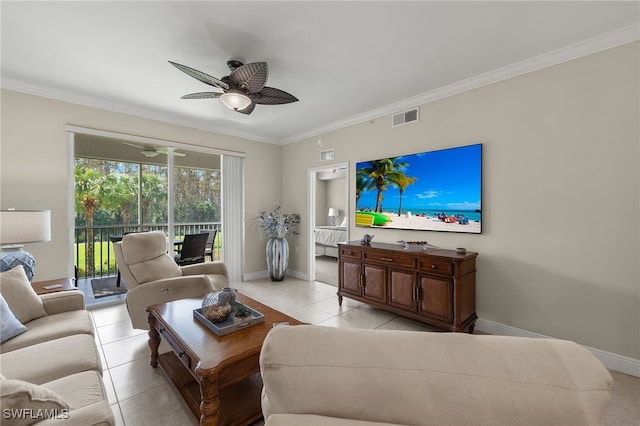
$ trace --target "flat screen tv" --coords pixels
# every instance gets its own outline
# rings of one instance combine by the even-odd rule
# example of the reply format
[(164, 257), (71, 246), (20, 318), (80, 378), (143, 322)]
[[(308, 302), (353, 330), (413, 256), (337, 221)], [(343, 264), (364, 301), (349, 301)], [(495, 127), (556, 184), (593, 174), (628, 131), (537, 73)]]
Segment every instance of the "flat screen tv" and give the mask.
[(378, 228), (473, 233), (482, 233), (482, 144), (471, 145), (360, 162), (356, 163), (356, 226)]

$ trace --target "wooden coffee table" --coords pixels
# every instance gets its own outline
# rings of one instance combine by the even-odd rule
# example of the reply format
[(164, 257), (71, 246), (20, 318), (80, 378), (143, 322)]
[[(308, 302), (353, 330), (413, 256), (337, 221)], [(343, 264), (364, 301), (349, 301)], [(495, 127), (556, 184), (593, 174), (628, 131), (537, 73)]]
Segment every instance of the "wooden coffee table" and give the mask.
[[(149, 318), (149, 344), (151, 351), (151, 366), (155, 368), (159, 365), (167, 376), (171, 380), (190, 410), (202, 425), (210, 426), (223, 425), (247, 425), (262, 417), (260, 398), (262, 383), (259, 368), (259, 356), (264, 339), (275, 323), (287, 322), (291, 325), (298, 325), (303, 323), (245, 296), (238, 294), (238, 301), (264, 314), (265, 322), (222, 336), (217, 336), (193, 316), (193, 310), (201, 307), (202, 298), (191, 298), (147, 307)], [(158, 349), (162, 337), (168, 342), (173, 351), (158, 355)]]

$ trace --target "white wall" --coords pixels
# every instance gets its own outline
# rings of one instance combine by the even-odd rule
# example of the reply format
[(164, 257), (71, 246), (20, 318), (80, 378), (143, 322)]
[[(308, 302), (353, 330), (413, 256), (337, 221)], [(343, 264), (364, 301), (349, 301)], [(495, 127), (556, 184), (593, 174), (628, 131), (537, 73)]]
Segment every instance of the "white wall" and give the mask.
[(264, 253), (266, 242), (262, 240), (258, 230), (249, 223), (256, 213), (272, 206), (274, 200), (281, 199), (281, 146), (273, 145), (155, 121), (127, 115), (10, 91), (1, 90), (2, 121), (0, 153), (0, 197), (2, 209), (13, 207), (20, 209), (50, 209), (52, 217), (52, 242), (29, 244), (25, 248), (34, 254), (37, 262), (36, 280), (51, 279), (67, 275), (73, 264), (73, 258), (68, 257), (67, 222), (69, 213), (67, 192), (70, 184), (68, 174), (71, 166), (68, 162), (69, 155), (65, 125), (70, 124), (78, 126), (155, 138), (246, 153), (245, 205), (246, 233), (245, 272), (263, 271), (266, 267)]
[[(334, 179), (327, 181), (327, 209), (325, 212), (326, 216), (328, 212), (328, 208), (332, 207), (339, 210), (340, 216), (336, 218), (336, 225), (340, 225), (345, 214), (346, 208), (345, 204), (346, 196), (345, 190), (346, 185), (344, 177), (340, 179)], [(330, 224), (330, 219), (327, 215), (327, 224)]]
[[(640, 360), (640, 264), (639, 78), (639, 43), (635, 42), (420, 106), (420, 122), (391, 129), (389, 116), (322, 135), (326, 148), (335, 148), (335, 162), (350, 162), (352, 212), (354, 209), (354, 162), (481, 142), (484, 146), (483, 235), (375, 229), (376, 241), (423, 240), (445, 248), (463, 247), (479, 252), (477, 267), (477, 311), (480, 318), (532, 332), (572, 340), (591, 347)], [(306, 201), (297, 195), (305, 192), (307, 169), (320, 166), (316, 137), (283, 147), (283, 199), (290, 209), (306, 214)], [(306, 235), (299, 236), (300, 253), (289, 263), (294, 270), (307, 271)], [(365, 230), (350, 226), (351, 239), (359, 239)]]

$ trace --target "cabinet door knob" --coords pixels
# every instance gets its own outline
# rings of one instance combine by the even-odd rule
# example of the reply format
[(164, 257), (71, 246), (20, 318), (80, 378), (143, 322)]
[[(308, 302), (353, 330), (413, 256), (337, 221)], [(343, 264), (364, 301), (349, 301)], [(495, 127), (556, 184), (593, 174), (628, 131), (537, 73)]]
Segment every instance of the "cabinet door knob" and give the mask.
[(437, 265), (433, 264), (431, 265), (431, 269), (437, 269)]

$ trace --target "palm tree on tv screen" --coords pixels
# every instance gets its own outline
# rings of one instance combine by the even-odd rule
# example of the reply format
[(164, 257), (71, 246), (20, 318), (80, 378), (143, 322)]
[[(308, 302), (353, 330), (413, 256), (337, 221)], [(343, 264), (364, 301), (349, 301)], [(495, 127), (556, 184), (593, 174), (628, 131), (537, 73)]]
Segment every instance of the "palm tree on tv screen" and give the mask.
[(369, 162), (370, 166), (358, 170), (358, 174), (364, 175), (371, 183), (371, 189), (376, 188), (377, 194), (375, 212), (382, 213), (382, 207), (383, 191), (386, 191), (388, 185), (407, 177), (403, 170), (408, 167), (408, 163), (398, 161), (399, 157), (392, 157), (383, 159), (371, 161)]
[(390, 179), (392, 185), (397, 187), (399, 191), (399, 205), (397, 213), (399, 217), (402, 213), (402, 208), (403, 194), (406, 187), (414, 183), (418, 179), (415, 177), (411, 177), (407, 176), (403, 171), (394, 175)]

